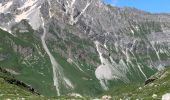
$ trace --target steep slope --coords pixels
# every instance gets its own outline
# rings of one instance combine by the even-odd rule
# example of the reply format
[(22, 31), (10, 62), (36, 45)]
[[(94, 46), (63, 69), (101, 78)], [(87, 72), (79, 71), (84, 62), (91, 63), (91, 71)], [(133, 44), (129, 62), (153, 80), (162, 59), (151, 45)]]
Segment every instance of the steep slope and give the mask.
[(101, 0), (5, 0), (0, 2), (0, 8), (4, 10), (0, 10), (0, 27), (4, 30), (9, 32), (0, 31), (1, 45), (0, 54), (2, 59), (0, 63), (0, 67), (6, 68), (10, 67), (10, 70), (19, 71), (19, 75), (15, 75), (20, 79), (29, 84), (30, 84), (43, 94), (50, 96), (60, 95), (72, 93), (78, 93), (84, 95), (89, 95), (94, 96), (103, 93), (103, 91), (108, 90), (113, 87), (115, 87), (129, 83), (139, 83), (143, 82), (157, 71), (165, 68), (163, 67), (169, 65), (170, 51), (169, 53), (170, 35), (170, 14), (153, 14), (135, 9), (136, 8), (118, 8), (103, 4)]
[(1, 56), (1, 60), (0, 67), (4, 68), (10, 71), (15, 75), (17, 79), (24, 81), (26, 83), (31, 85), (39, 91), (44, 94), (45, 93), (53, 94), (48, 92), (53, 90), (54, 94), (52, 95), (55, 95), (55, 89), (48, 88), (53, 85), (52, 84), (53, 80), (52, 79), (52, 70), (45, 66), (51, 66), (50, 61), (49, 63), (48, 57), (45, 53), (42, 47), (41, 42), (42, 41), (38, 40), (32, 35), (30, 35), (34, 33), (30, 30), (26, 32), (25, 33), (23, 37), (23, 33), (16, 32), (18, 33), (18, 37), (14, 37), (8, 33), (4, 31), (1, 30), (0, 33), (0, 41), (1, 48), (0, 52)]
[(31, 100), (29, 99), (34, 100), (48, 100), (46, 99), (54, 100), (58, 100), (75, 99), (81, 100), (88, 99), (92, 99), (89, 97), (83, 97), (75, 94), (71, 94), (67, 96), (50, 97), (47, 97), (40, 94), (33, 88), (30, 85), (26, 84), (23, 82), (16, 79), (13, 74), (13, 73), (15, 73), (10, 70), (8, 70), (0, 68), (0, 99), (3, 100)]
[(170, 91), (169, 87), (170, 87), (169, 83), (170, 79), (169, 80), (170, 75), (169, 72), (170, 74), (170, 69), (168, 69), (170, 68), (166, 69), (157, 73), (151, 77), (152, 79), (155, 78), (155, 79), (156, 80), (152, 81), (146, 85), (144, 85), (144, 83), (141, 85), (139, 85), (139, 84), (134, 87), (134, 84), (133, 86), (129, 84), (130, 85), (125, 86), (123, 90), (122, 87), (116, 90), (118, 90), (120, 91), (117, 91), (117, 94), (115, 91), (111, 91), (107, 93), (110, 95), (112, 95), (115, 100), (121, 99), (125, 100), (126, 99), (135, 99), (152, 100), (161, 99), (163, 95), (169, 93)]
[[(12, 99), (42, 99), (44, 98), (39, 96), (38, 96), (34, 94), (33, 94), (30, 92), (18, 86), (13, 85), (8, 83), (1, 78), (0, 79), (0, 87), (1, 91), (0, 94), (1, 94), (0, 98), (1, 100)], [(44, 99), (45, 100), (45, 97)]]
[(45, 99), (45, 97), (41, 96), (37, 93), (36, 92), (34, 89), (22, 82), (15, 79), (11, 74), (11, 73), (1, 68), (0, 69), (0, 98), (1, 100), (12, 99)]
[[(15, 33), (16, 33), (17, 37), (15, 37), (6, 32), (2, 30), (0, 32), (0, 41), (1, 52), (0, 50), (1, 57), (0, 55), (1, 59), (0, 67), (1, 67), (13, 72), (17, 79), (21, 80), (30, 85), (34, 88), (40, 93), (49, 96), (55, 96), (58, 94), (55, 92), (55, 88), (53, 85), (53, 74), (50, 60), (48, 57), (48, 55), (43, 48), (43, 45), (41, 45), (41, 40), (39, 40), (36, 36), (32, 35), (36, 33), (31, 29), (25, 29), (19, 30), (17, 29)], [(95, 93), (96, 89), (97, 90), (101, 91), (99, 87), (100, 87), (98, 82), (97, 84), (97, 79), (95, 79), (95, 76), (91, 76), (86, 73), (82, 72), (80, 74), (79, 70), (76, 65), (72, 65), (67, 62), (64, 58), (59, 55), (56, 55), (61, 65), (64, 66), (64, 70), (70, 80), (71, 78), (73, 82), (78, 85), (75, 89), (79, 92), (86, 93), (90, 90), (89, 94), (91, 93)], [(66, 79), (68, 78), (60, 79), (64, 77), (63, 76), (59, 77), (60, 86), (59, 88), (63, 87), (62, 93), (67, 94), (65, 93), (70, 93), (71, 90), (70, 87), (65, 87), (65, 82), (64, 84), (62, 80), (64, 80), (70, 85), (68, 80)], [(23, 27), (28, 25), (29, 28), (28, 22), (23, 21), (17, 25), (16, 24), (16, 28), (21, 25)], [(90, 80), (90, 82), (86, 82), (90, 77), (94, 78), (94, 80)]]

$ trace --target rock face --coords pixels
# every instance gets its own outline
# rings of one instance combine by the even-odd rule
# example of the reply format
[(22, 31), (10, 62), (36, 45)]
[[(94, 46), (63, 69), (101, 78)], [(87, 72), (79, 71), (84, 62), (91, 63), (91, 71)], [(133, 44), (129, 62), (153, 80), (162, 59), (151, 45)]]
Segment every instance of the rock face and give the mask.
[[(24, 26), (21, 21), (26, 20), (30, 25), (34, 32), (33, 33), (37, 40), (41, 40), (43, 35), (44, 44), (49, 46), (45, 49), (49, 49), (48, 56), (53, 56), (58, 64), (61, 68), (56, 72), (57, 67), (53, 68), (53, 72), (54, 76), (59, 77), (58, 81), (64, 80), (64, 82), (68, 85), (62, 86), (62, 82), (57, 82), (58, 85), (54, 85), (61, 88), (66, 87), (67, 92), (68, 91), (80, 92), (79, 87), (83, 90), (89, 82), (90, 79), (95, 86), (96, 86), (93, 92), (94, 94), (98, 93), (95, 91), (103, 91), (99, 88), (101, 87), (105, 90), (109, 89), (115, 81), (120, 81), (126, 83), (137, 81), (143, 81), (146, 79), (158, 70), (164, 69), (164, 66), (170, 65), (169, 61), (170, 55), (169, 49), (170, 43), (170, 14), (153, 14), (135, 9), (136, 8), (122, 8), (114, 7), (105, 4), (99, 0), (4, 0), (0, 2), (0, 12), (0, 27), (8, 32), (12, 31), (12, 33), (22, 33), (26, 34), (30, 28), (29, 25)], [(32, 54), (32, 49), (28, 48), (23, 48), (19, 52), (25, 56), (25, 54)], [(71, 63), (67, 65), (62, 63), (68, 59), (71, 59)], [(87, 84), (83, 86), (78, 80), (83, 80)], [(78, 76), (71, 74), (76, 70), (76, 74), (83, 74), (82, 76)], [(86, 90), (79, 94), (88, 94), (89, 89)], [(20, 37), (20, 34), (15, 34), (16, 37)], [(34, 40), (29, 42), (36, 44)], [(67, 66), (72, 66), (70, 70)], [(76, 77), (76, 81), (71, 77)], [(69, 87), (73, 85), (74, 89)], [(24, 39), (25, 36), (21, 38)]]

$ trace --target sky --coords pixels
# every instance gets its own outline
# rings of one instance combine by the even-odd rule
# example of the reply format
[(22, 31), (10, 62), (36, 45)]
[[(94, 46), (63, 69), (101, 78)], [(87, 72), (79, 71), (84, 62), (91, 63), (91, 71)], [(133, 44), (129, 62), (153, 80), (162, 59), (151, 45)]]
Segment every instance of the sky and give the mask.
[(125, 6), (138, 8), (138, 9), (146, 11), (153, 13), (170, 13), (170, 0), (104, 0), (104, 2), (110, 4), (114, 6), (124, 7)]

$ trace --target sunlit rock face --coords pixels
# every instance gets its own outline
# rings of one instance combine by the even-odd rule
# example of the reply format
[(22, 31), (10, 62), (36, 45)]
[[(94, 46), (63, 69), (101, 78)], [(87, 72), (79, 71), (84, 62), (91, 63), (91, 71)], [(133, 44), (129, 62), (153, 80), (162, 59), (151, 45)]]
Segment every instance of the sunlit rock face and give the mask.
[[(169, 61), (170, 55), (170, 14), (153, 14), (132, 8), (122, 8), (114, 7), (105, 4), (99, 0), (0, 0), (0, 28), (10, 33), (16, 37), (21, 37), (16, 33), (18, 32), (26, 34), (30, 28), (33, 29), (33, 36), (44, 46), (43, 50), (48, 54), (47, 58), (53, 67), (49, 67), (53, 70), (50, 79), (53, 75), (53, 81), (52, 86), (55, 85), (56, 90), (62, 92), (56, 94), (66, 94), (72, 92), (82, 94), (97, 94), (98, 92), (102, 93), (103, 90), (107, 90), (116, 82), (120, 82), (127, 83), (137, 81), (143, 81), (158, 70), (162, 70), (166, 66), (170, 65)], [(23, 26), (20, 25), (24, 19), (25, 24), (24, 29), (28, 29), (23, 31)], [(70, 63), (66, 63), (68, 58)], [(35, 45), (34, 41), (30, 41)], [(50, 66), (44, 65), (46, 67)], [(83, 81), (83, 84), (80, 82)]]

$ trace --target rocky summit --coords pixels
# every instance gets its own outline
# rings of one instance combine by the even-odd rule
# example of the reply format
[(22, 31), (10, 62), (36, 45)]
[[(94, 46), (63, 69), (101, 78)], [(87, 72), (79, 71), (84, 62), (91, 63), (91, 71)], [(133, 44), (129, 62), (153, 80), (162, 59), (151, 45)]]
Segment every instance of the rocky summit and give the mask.
[(103, 94), (117, 87), (124, 86), (127, 84), (133, 84), (137, 83), (142, 84), (152, 75), (159, 71), (162, 71), (170, 65), (170, 14), (160, 13), (155, 14), (139, 10), (135, 8), (124, 7), (122, 8), (108, 5), (99, 0), (0, 0), (0, 67), (11, 73), (16, 79), (28, 84), (35, 89), (39, 93), (48, 97), (51, 96), (55, 97), (56, 96), (66, 95), (73, 96), (86, 96), (95, 97)]

